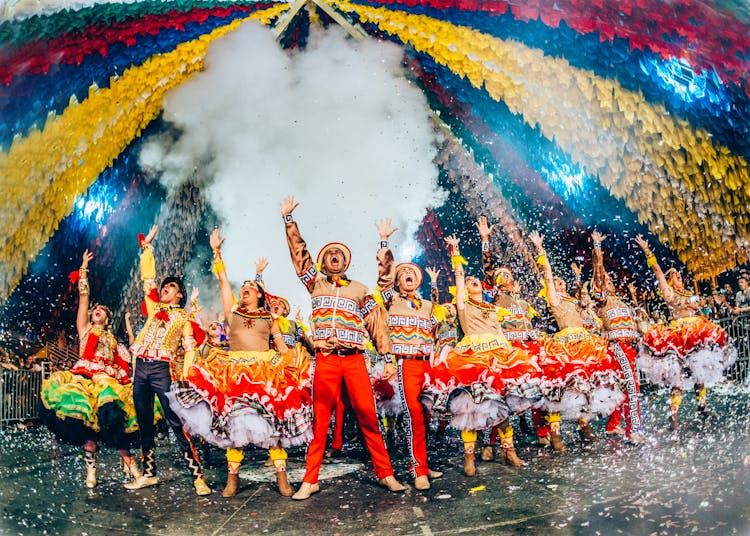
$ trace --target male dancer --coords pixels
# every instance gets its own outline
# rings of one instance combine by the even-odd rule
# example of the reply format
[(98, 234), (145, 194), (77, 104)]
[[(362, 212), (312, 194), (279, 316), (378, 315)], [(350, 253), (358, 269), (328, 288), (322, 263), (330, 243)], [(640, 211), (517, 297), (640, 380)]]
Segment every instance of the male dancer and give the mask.
[(132, 490), (154, 485), (158, 483), (155, 464), (154, 415), (154, 393), (159, 398), (167, 421), (174, 432), (183, 457), (186, 461), (194, 479), (194, 486), (198, 495), (207, 495), (212, 492), (205, 482), (203, 470), (197, 453), (179, 418), (170, 407), (166, 394), (170, 390), (173, 379), (181, 376), (182, 372), (176, 361), (178, 350), (183, 349), (185, 353), (184, 360), (186, 370), (194, 360), (196, 348), (195, 332), (202, 334), (199, 327), (191, 322), (188, 312), (183, 308), (188, 297), (181, 278), (170, 276), (163, 280), (157, 294), (155, 264), (151, 243), (158, 229), (155, 224), (146, 237), (139, 239), (142, 250), (140, 261), (141, 278), (144, 283), (144, 300), (148, 317), (130, 350), (136, 358), (133, 393), (140, 435), (143, 464), (143, 474), (132, 482), (125, 484), (126, 488)]
[(289, 196), (281, 203), (281, 213), (285, 224), (287, 241), (295, 270), (312, 297), (313, 344), (316, 351), (315, 369), (313, 375), (313, 438), (307, 450), (305, 475), (301, 486), (292, 498), (300, 501), (319, 491), (318, 476), (324, 455), (328, 428), (332, 412), (341, 395), (342, 378), (345, 384), (352, 407), (364, 436), (366, 445), (371, 455), (375, 471), (381, 485), (394, 492), (404, 491), (405, 487), (395, 479), (389, 456), (379, 427), (374, 398), (363, 354), (366, 333), (370, 337), (379, 352), (390, 361), (385, 365), (384, 380), (392, 377), (396, 371), (387, 328), (382, 312), (364, 284), (350, 279), (345, 275), (351, 260), (351, 252), (345, 244), (333, 242), (322, 247), (315, 264), (291, 214), (298, 205), (293, 196)]
[[(596, 304), (597, 312), (603, 323), (602, 334), (609, 342), (609, 350), (622, 369), (625, 392), (624, 412), (625, 416), (625, 438), (633, 444), (642, 444), (644, 440), (640, 433), (641, 423), (639, 397), (640, 393), (640, 385), (636, 369), (637, 350), (635, 346), (639, 335), (636, 321), (629, 306), (622, 302), (616, 294), (616, 290), (610, 276), (604, 269), (601, 245), (607, 236), (596, 231), (592, 232), (593, 249), (593, 275), (591, 289), (591, 295)], [(607, 434), (614, 435), (619, 427), (622, 409), (618, 407), (610, 418), (606, 427)]]

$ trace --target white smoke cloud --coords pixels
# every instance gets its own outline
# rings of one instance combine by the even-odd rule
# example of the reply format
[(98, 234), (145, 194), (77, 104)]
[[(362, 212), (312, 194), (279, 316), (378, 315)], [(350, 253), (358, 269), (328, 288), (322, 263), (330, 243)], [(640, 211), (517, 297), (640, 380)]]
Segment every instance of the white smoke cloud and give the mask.
[(195, 172), (206, 181), (208, 201), (224, 220), (221, 234), (227, 238), (222, 251), (231, 282), (254, 278), (255, 260), (266, 256), (271, 263), (264, 276), (269, 292), (286, 296), (292, 304), (309, 311), (309, 297), (292, 269), (279, 210), (281, 199), (292, 194), (301, 203), (294, 216), (314, 258), (323, 244), (339, 240), (350, 246), (354, 255), (348, 275), (372, 287), (376, 281), (375, 255), (379, 241), (374, 222), (389, 216), (399, 229), (391, 241), (398, 260), (408, 260), (416, 250), (413, 236), (427, 208), (441, 204), (445, 194), (437, 188), (434, 136), (424, 95), (404, 78), (400, 47), (371, 39), (360, 43), (348, 38), (340, 27), (312, 33), (306, 51), (291, 54), (281, 49), (268, 29), (250, 22), (210, 46), (204, 71), (166, 96), (164, 117), (184, 132), (176, 141), (168, 134), (150, 141), (142, 151), (141, 164), (161, 172), (163, 183), (172, 188)]

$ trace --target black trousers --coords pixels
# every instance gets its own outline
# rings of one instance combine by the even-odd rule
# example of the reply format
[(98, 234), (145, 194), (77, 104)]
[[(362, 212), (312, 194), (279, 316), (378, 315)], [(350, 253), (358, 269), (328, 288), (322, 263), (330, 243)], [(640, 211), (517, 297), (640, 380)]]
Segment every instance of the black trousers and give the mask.
[(195, 477), (203, 476), (203, 472), (198, 455), (189, 437), (185, 432), (179, 418), (170, 407), (166, 394), (170, 390), (172, 381), (170, 365), (167, 361), (149, 361), (138, 358), (133, 383), (133, 393), (135, 409), (140, 432), (141, 448), (144, 460), (150, 460), (150, 466), (145, 467), (146, 471), (151, 470), (149, 476), (156, 472), (153, 463), (153, 452), (155, 448), (154, 407), (154, 394), (158, 397), (164, 411), (167, 423), (173, 430), (177, 440), (179, 448)]

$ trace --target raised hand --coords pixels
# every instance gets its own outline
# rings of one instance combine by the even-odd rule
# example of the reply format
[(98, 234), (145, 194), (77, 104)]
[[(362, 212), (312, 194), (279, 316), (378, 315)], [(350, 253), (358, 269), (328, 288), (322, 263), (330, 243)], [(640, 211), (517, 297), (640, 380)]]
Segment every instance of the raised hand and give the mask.
[(541, 235), (535, 230), (530, 233), (529, 234), (529, 238), (534, 245), (539, 249), (543, 249), (543, 245), (544, 235)]
[(301, 309), (298, 305), (296, 308), (295, 315), (295, 320), (297, 324), (302, 324), (303, 322), (303, 318), (302, 314)]
[(381, 241), (387, 241), (390, 237), (398, 228), (392, 228), (391, 226), (392, 222), (391, 218), (387, 218), (381, 221), (376, 221), (375, 225), (378, 231)]
[(581, 278), (582, 270), (582, 265), (572, 262), (570, 266), (577, 280)]
[(446, 237), (445, 238), (446, 243), (450, 246), (453, 251), (457, 251), (459, 248), (460, 239), (453, 235)]
[(634, 240), (637, 244), (646, 252), (650, 251), (649, 245), (647, 241), (645, 240), (641, 234), (637, 234)]
[(488, 226), (487, 222), (487, 218), (484, 216), (480, 216), (475, 224), (476, 229), (477, 228), (481, 238), (484, 242), (488, 240), (494, 228), (494, 225), (490, 225)]
[(597, 231), (593, 231), (591, 234), (592, 241), (596, 244), (601, 244), (608, 236), (609, 235), (604, 235)]
[(256, 269), (256, 274), (262, 274), (262, 273), (269, 265), (269, 261), (265, 258), (261, 258), (256, 261), (255, 265)]
[(425, 267), (425, 271), (428, 275), (430, 278), (431, 282), (436, 282), (438, 278), (440, 271), (439, 269), (429, 267)]
[(299, 205), (299, 202), (296, 202), (294, 196), (288, 196), (281, 202), (281, 212), (282, 216), (286, 216), (291, 214)]
[(89, 263), (93, 258), (94, 257), (93, 253), (92, 253), (87, 250), (85, 250), (82, 256), (81, 268), (83, 269), (87, 269)]
[(196, 303), (198, 299), (200, 291), (199, 291), (198, 287), (194, 287), (192, 290), (190, 297), (190, 303)]
[(217, 226), (212, 232), (210, 236), (210, 245), (212, 249), (216, 251), (220, 249), (225, 239), (220, 236), (220, 230)]

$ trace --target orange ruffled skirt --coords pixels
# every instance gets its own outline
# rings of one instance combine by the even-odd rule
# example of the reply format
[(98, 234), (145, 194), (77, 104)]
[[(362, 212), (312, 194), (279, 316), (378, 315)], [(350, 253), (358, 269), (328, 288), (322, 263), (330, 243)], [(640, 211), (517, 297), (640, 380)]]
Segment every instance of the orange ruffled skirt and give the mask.
[(205, 360), (199, 360), (191, 366), (184, 381), (174, 384), (171, 394), (176, 402), (173, 406), (189, 432), (221, 448), (241, 448), (251, 444), (265, 448), (276, 446), (288, 447), (306, 444), (312, 437), (312, 407), (309, 360), (303, 346), (297, 345), (283, 356), (272, 350), (261, 352), (212, 349)]

